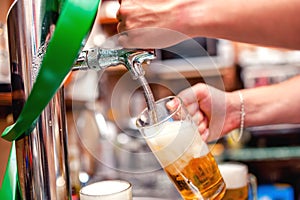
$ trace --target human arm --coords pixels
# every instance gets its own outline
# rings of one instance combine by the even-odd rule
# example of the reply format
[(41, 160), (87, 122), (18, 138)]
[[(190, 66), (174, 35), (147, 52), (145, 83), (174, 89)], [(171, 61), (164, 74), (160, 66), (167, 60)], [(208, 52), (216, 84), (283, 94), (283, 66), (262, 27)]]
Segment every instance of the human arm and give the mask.
[(1, 0), (0, 3), (1, 12), (0, 13), (0, 23), (3, 22), (1, 23), (6, 23), (6, 19), (7, 13), (9, 9), (10, 5), (11, 6), (13, 2), (13, 0)]
[[(240, 128), (241, 118), (241, 100), (237, 91), (229, 92), (224, 92), (203, 83), (199, 83), (179, 93), (178, 96), (181, 97), (189, 112), (198, 126), (198, 130), (205, 140), (210, 141), (220, 138), (236, 128)], [(244, 123), (245, 127), (260, 126), (264, 125), (288, 123), (300, 123), (300, 94), (297, 89), (300, 84), (300, 75), (280, 83), (268, 86), (239, 90), (243, 94), (245, 113), (246, 113)]]
[(277, 84), (250, 89), (242, 90), (243, 94), (245, 103), (245, 111), (249, 117), (246, 116), (245, 124), (247, 127), (254, 126), (266, 125), (271, 124), (277, 124), (288, 123), (295, 124), (300, 123), (300, 94), (298, 89), (300, 84), (300, 75), (299, 75)]
[[(219, 0), (166, 0), (162, 1), (158, 0), (146, 0), (142, 1), (136, 0), (122, 0), (120, 9), (118, 13), (118, 18), (120, 21), (118, 28), (119, 32), (130, 31), (128, 35), (123, 37), (123, 44), (140, 47), (165, 47), (179, 42), (184, 39), (177, 35), (172, 38), (165, 29), (178, 32), (189, 37), (203, 36), (207, 37), (228, 39), (235, 41), (294, 49), (300, 49), (300, 39), (299, 35), (300, 29), (300, 24), (298, 18), (298, 12), (300, 9), (300, 1), (296, 0), (291, 0), (287, 1), (277, 0), (272, 1), (266, 0), (254, 0), (250, 1), (242, 0), (229, 0), (225, 1)], [(149, 27), (155, 28), (157, 30), (150, 31), (146, 29), (145, 31), (140, 30), (135, 33), (131, 30), (139, 29)], [(157, 28), (163, 28), (161, 33)], [(168, 35), (167, 39), (161, 36)], [(145, 38), (149, 41), (145, 44)]]

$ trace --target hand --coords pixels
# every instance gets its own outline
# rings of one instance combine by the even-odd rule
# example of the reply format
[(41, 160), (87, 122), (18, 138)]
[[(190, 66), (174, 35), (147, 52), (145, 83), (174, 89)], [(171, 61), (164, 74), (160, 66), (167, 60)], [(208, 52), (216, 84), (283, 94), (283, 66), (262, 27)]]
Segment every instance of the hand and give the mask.
[(234, 120), (235, 118), (231, 116), (239, 117), (239, 113), (235, 114), (234, 110), (239, 110), (239, 106), (235, 109), (231, 109), (231, 107), (235, 107), (235, 103), (229, 103), (233, 100), (238, 102), (238, 96), (233, 93), (224, 92), (215, 88), (202, 83), (200, 83), (191, 87), (180, 92), (178, 95), (182, 100), (188, 111), (192, 117), (194, 122), (198, 126), (198, 130), (202, 137), (204, 141), (211, 141), (216, 140), (235, 128), (239, 122), (239, 120)]
[(195, 10), (195, 4), (199, 2), (199, 0), (163, 0), (165, 1), (157, 0), (119, 0), (121, 5), (117, 15), (119, 21), (118, 30), (121, 34), (120, 38), (120, 42), (124, 47), (131, 48), (164, 48), (173, 45), (190, 38), (189, 31), (191, 30), (188, 18), (191, 11)]

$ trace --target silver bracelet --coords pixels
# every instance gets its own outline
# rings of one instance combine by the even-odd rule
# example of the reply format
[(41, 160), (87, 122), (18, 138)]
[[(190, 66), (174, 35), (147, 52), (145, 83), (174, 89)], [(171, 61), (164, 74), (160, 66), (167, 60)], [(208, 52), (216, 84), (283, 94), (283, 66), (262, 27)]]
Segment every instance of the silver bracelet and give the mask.
[(240, 100), (240, 128), (239, 135), (237, 140), (238, 142), (241, 138), (243, 134), (244, 128), (245, 114), (246, 116), (245, 110), (244, 99), (242, 94), (241, 91), (238, 91), (239, 96)]

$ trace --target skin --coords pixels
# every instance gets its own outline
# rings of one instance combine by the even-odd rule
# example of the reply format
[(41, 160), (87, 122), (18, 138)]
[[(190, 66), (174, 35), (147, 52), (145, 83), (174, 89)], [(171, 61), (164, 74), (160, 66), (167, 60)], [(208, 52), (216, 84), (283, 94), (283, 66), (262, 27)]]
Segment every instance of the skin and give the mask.
[[(198, 125), (198, 129), (205, 141), (213, 141), (223, 136), (234, 129), (240, 128), (241, 116), (240, 114), (241, 106), (240, 98), (237, 91), (231, 92), (224, 92), (203, 83), (199, 83), (191, 87), (182, 91), (178, 95), (183, 101), (189, 112), (192, 116), (194, 121)], [(289, 123), (292, 124), (300, 124), (300, 113), (298, 112), (300, 109), (300, 96), (295, 89), (299, 87), (300, 80), (300, 76), (296, 76), (288, 80), (274, 85), (273, 85), (241, 90), (244, 100), (246, 117), (245, 115), (245, 127), (259, 126), (264, 125)], [(214, 118), (211, 110), (212, 106), (215, 106), (217, 110), (225, 109), (225, 113)], [(216, 94), (223, 95), (225, 102), (218, 103), (218, 101), (212, 99)], [(213, 126), (220, 121), (224, 121), (222, 128)], [(173, 101), (170, 106), (172, 107)]]
[[(124, 46), (147, 48), (160, 47), (164, 47), (172, 45), (182, 41), (184, 37), (170, 37), (170, 35), (165, 35), (167, 31), (165, 29), (179, 33), (189, 37), (203, 36), (217, 38), (222, 38), (242, 42), (293, 49), (300, 49), (300, 36), (299, 38), (300, 26), (298, 12), (300, 8), (300, 1), (296, 0), (283, 1), (279, 0), (270, 1), (266, 0), (254, 0), (250, 1), (242, 0), (228, 0), (224, 1), (220, 0), (163, 0), (145, 0), (141, 1), (137, 0), (120, 0), (121, 5), (117, 15), (120, 22), (118, 25), (119, 32), (128, 32), (121, 39)], [(158, 28), (164, 29), (159, 32)], [(145, 39), (149, 40), (145, 44)], [(149, 31), (152, 27), (154, 29)], [(145, 30), (140, 30), (146, 28)]]
[(9, 9), (13, 2), (13, 0), (1, 0), (0, 3), (1, 12), (0, 13), (0, 23), (6, 23), (6, 21), (7, 13)]
[[(290, 49), (300, 50), (300, 23), (299, 18), (300, 0), (276, 0), (272, 1), (266, 0), (254, 0), (250, 1), (242, 0), (163, 0), (119, 0), (121, 5), (117, 15), (119, 21), (118, 30), (121, 34), (120, 41), (124, 47), (147, 48), (162, 48), (176, 44), (188, 38), (200, 36), (226, 39), (234, 41)], [(241, 119), (241, 102), (238, 92), (224, 92), (203, 83), (199, 83), (177, 94), (183, 101), (198, 126), (199, 131), (206, 142), (215, 140), (233, 130), (240, 127)], [(250, 89), (239, 90), (243, 94), (245, 109), (245, 127), (286, 123), (300, 123), (300, 93), (296, 93), (300, 83), (300, 75), (281, 83)], [(225, 110), (220, 115), (212, 110)], [(221, 97), (222, 101), (218, 102), (216, 97)], [(177, 102), (170, 102), (170, 108)], [(221, 125), (215, 126), (221, 121)]]

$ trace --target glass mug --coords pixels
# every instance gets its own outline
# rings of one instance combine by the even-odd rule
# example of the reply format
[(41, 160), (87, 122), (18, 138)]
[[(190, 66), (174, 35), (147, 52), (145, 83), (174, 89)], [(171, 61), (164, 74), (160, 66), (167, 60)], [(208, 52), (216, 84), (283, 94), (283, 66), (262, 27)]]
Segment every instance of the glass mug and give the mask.
[[(257, 198), (257, 184), (256, 177), (252, 174), (248, 173), (248, 169), (247, 165), (241, 163), (229, 162), (227, 163), (223, 163), (219, 164), (219, 169), (226, 184), (226, 191), (223, 200), (244, 200), (251, 199), (256, 200)], [(251, 194), (249, 197), (249, 189), (251, 189)]]
[[(139, 115), (136, 122), (139, 130), (166, 173), (184, 199), (190, 199), (194, 200), (199, 199), (222, 199), (225, 192), (225, 183), (219, 171), (218, 166), (214, 158), (210, 152), (206, 144), (202, 139), (190, 115), (189, 115), (180, 98), (175, 96), (171, 96), (159, 100), (155, 102), (156, 108), (156, 119), (153, 121), (153, 114), (146, 109)], [(168, 108), (167, 103), (172, 100), (178, 102), (176, 108), (171, 110)]]
[(80, 200), (132, 200), (132, 187), (131, 183), (128, 182), (123, 180), (106, 180), (104, 181), (96, 182), (83, 187), (80, 191)]

